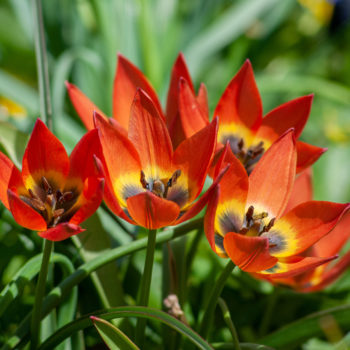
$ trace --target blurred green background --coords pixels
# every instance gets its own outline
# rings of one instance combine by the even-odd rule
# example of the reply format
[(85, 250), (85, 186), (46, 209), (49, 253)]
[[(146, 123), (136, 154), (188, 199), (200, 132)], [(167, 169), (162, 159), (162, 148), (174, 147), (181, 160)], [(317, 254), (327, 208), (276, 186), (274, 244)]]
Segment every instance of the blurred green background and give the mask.
[[(43, 0), (43, 12), (46, 35), (55, 132), (70, 151), (85, 131), (67, 96), (64, 81), (68, 80), (76, 85), (99, 107), (110, 116), (112, 108), (112, 88), (116, 64), (116, 53), (120, 52), (138, 66), (150, 80), (159, 94), (164, 106), (172, 64), (179, 52), (183, 51), (196, 87), (203, 81), (208, 89), (210, 108), (212, 112), (225, 87), (247, 57), (251, 60), (262, 97), (265, 113), (282, 103), (302, 95), (315, 93), (311, 116), (302, 136), (303, 140), (329, 149), (314, 166), (315, 184), (315, 199), (348, 202), (350, 198), (350, 1), (302, 0), (106, 0)], [(0, 147), (20, 164), (27, 136), (39, 114), (39, 106), (31, 2), (27, 0), (0, 0)], [(20, 265), (40, 247), (40, 241), (25, 233), (17, 235), (18, 227), (9, 219), (7, 213), (2, 213), (0, 240), (0, 269), (6, 269), (1, 282), (6, 283)], [(269, 286), (239, 276), (246, 283), (241, 306), (231, 300), (235, 308), (245, 306), (250, 318), (239, 321), (240, 331), (248, 341), (252, 336), (246, 323), (257, 322), (257, 314), (262, 308), (253, 309), (249, 302), (261, 293), (270, 293)], [(203, 278), (213, 275), (210, 266), (215, 259), (218, 267), (223, 261), (215, 258), (203, 240), (203, 250), (194, 264), (193, 284), (198, 286)], [(290, 314), (303, 314), (300, 309), (313, 311), (319, 307), (320, 299), (292, 297), (292, 302), (280, 316), (288, 321), (293, 319)], [(323, 303), (333, 306), (337, 298), (343, 301), (348, 298), (347, 293)], [(233, 294), (228, 297), (236, 299), (239, 287), (232, 282)], [(123, 270), (124, 276), (133, 272), (130, 266)], [(306, 349), (320, 349), (318, 342), (314, 348), (312, 344)], [(127, 242), (129, 237), (117, 239)], [(314, 309), (310, 300), (316, 303)]]

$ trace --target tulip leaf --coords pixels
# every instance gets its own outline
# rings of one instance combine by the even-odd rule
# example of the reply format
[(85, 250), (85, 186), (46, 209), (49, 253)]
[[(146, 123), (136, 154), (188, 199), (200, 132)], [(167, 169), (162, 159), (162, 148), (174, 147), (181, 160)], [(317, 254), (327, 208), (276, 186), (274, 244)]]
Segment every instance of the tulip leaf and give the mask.
[(10, 99), (21, 105), (31, 113), (39, 113), (39, 97), (37, 91), (22, 81), (13, 76), (2, 69), (0, 69), (0, 95)]
[[(243, 350), (274, 350), (273, 348), (263, 345), (259, 344), (247, 343), (240, 343), (240, 349)], [(215, 349), (216, 350), (231, 350), (234, 348), (234, 344), (230, 342), (231, 343), (222, 343), (212, 344)]]
[(199, 68), (198, 61), (199, 56), (202, 61), (215, 53), (230, 43), (245, 32), (262, 14), (275, 6), (278, 6), (279, 0), (251, 0), (247, 1), (234, 2), (231, 6), (206, 29), (201, 31), (199, 35), (190, 41), (185, 51), (185, 55), (190, 68), (191, 73), (195, 78)]
[(135, 350), (139, 349), (123, 332), (113, 325), (107, 321), (103, 319), (90, 316), (93, 322), (100, 335), (108, 347), (112, 350)]
[(297, 321), (287, 325), (259, 340), (259, 342), (277, 349), (285, 349), (292, 346), (296, 347), (301, 344), (306, 340), (312, 337), (322, 336), (324, 333), (321, 327), (322, 320), (326, 318), (332, 317), (337, 324), (341, 327), (348, 328), (350, 324), (350, 305), (343, 305), (345, 306), (336, 307), (312, 314)]
[[(0, 295), (0, 316), (1, 316), (13, 300), (19, 296), (22, 292), (27, 283), (33, 279), (39, 272), (42, 258), (42, 253), (30, 259), (24, 266), (23, 265), (9, 283), (5, 287), (2, 291)], [(74, 272), (74, 268), (71, 262), (68, 258), (63, 255), (56, 253), (51, 255), (50, 263), (56, 263), (61, 265), (65, 275), (68, 276)]]
[[(114, 308), (93, 313), (94, 314), (106, 320), (110, 320), (118, 318), (131, 317), (144, 318), (159, 321), (180, 333), (187, 338), (200, 349), (207, 350), (212, 350), (213, 348), (199, 335), (184, 323), (164, 312), (156, 309), (138, 306), (127, 306)], [(50, 337), (40, 346), (39, 350), (52, 349), (54, 348), (64, 340), (75, 332), (89, 327), (91, 323), (89, 316), (85, 316), (68, 324), (56, 332)]]

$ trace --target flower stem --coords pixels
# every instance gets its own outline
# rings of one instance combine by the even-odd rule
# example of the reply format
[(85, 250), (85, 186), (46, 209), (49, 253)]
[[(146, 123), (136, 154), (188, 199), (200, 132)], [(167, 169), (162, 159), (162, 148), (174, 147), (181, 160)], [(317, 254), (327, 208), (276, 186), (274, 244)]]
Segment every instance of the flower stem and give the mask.
[(241, 350), (237, 333), (236, 328), (231, 318), (226, 302), (221, 298), (218, 298), (218, 303), (222, 311), (223, 315), (223, 317), (230, 331), (232, 337), (233, 343), (233, 350)]
[(202, 336), (202, 337), (206, 339), (210, 328), (212, 319), (218, 299), (220, 295), (227, 280), (231, 274), (235, 266), (235, 264), (230, 260), (215, 283), (210, 296), (208, 300), (200, 326), (199, 332)]
[[(154, 257), (154, 253), (156, 244), (156, 236), (157, 230), (149, 230), (145, 262), (143, 274), (141, 279), (141, 283), (140, 292), (137, 305), (142, 306), (148, 306), (148, 305), (152, 275)], [(138, 319), (136, 326), (136, 333), (135, 335), (136, 343), (140, 345), (143, 344), (145, 330), (146, 324), (146, 319)]]
[(42, 13), (41, 0), (32, 0), (33, 10), (34, 23), (35, 49), (37, 66), (38, 76), (39, 89), (40, 101), (40, 112), (41, 118), (51, 131), (52, 129), (52, 112), (50, 91), (48, 69), (47, 57), (45, 41), (44, 28)]
[(32, 350), (37, 349), (40, 331), (41, 316), (42, 308), (42, 303), (45, 291), (46, 280), (47, 276), (50, 257), (53, 247), (53, 242), (48, 240), (44, 240), (44, 244), (42, 260), (41, 266), (35, 292), (35, 297), (31, 321), (31, 344), (30, 349)]

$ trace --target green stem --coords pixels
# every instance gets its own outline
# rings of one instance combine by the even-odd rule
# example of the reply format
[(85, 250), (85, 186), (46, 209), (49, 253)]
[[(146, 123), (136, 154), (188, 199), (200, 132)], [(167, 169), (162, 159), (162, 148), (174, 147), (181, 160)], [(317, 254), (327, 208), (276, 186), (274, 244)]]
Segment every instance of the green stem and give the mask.
[(207, 302), (204, 313), (201, 323), (199, 333), (206, 339), (210, 328), (212, 319), (218, 299), (220, 295), (227, 280), (231, 274), (235, 266), (235, 264), (230, 260), (215, 283), (210, 296)]
[[(141, 280), (140, 295), (139, 293), (138, 304), (140, 306), (148, 306), (148, 305), (152, 275), (153, 268), (154, 254), (156, 243), (156, 238), (157, 230), (149, 230), (145, 262), (143, 274)], [(146, 324), (146, 319), (138, 319), (136, 326), (136, 333), (135, 335), (136, 343), (140, 345), (143, 344), (145, 330)]]
[[(100, 255), (86, 263), (82, 264), (77, 270), (61, 282), (58, 286), (51, 290), (47, 297), (44, 299), (42, 316), (45, 316), (53, 309), (67, 296), (71, 289), (80, 283), (85, 278), (98, 269), (115, 260), (144, 249), (147, 245), (147, 237), (146, 237), (110, 250), (104, 254)], [(160, 233), (157, 235), (156, 239), (157, 245), (168, 241), (187, 234), (203, 225), (203, 217), (186, 223), (174, 229), (170, 229)], [(29, 331), (29, 322), (31, 315), (30, 312), (18, 327), (15, 333), (0, 350), (7, 350), (22, 347), (28, 340), (27, 335)]]
[(274, 288), (272, 292), (268, 297), (267, 306), (262, 319), (258, 333), (260, 337), (264, 336), (269, 330), (274, 309), (277, 302), (278, 297), (279, 293), (279, 289), (275, 287)]
[(41, 118), (51, 131), (52, 129), (52, 112), (50, 91), (47, 58), (45, 41), (44, 28), (42, 13), (41, 0), (32, 0), (33, 8), (33, 12), (35, 31), (34, 29), (35, 39), (35, 49), (37, 66), (38, 76), (39, 89), (40, 101), (40, 106)]
[(218, 301), (218, 303), (222, 311), (223, 315), (223, 317), (231, 333), (232, 338), (233, 342), (233, 350), (241, 350), (237, 333), (236, 328), (231, 318), (230, 313), (227, 306), (226, 302), (221, 298), (219, 298)]
[(39, 339), (40, 331), (41, 317), (43, 297), (44, 297), (45, 291), (46, 280), (48, 271), (50, 257), (53, 246), (53, 242), (48, 240), (44, 240), (44, 245), (43, 252), (42, 261), (35, 293), (35, 297), (31, 321), (31, 344), (30, 349), (32, 350), (37, 349)]

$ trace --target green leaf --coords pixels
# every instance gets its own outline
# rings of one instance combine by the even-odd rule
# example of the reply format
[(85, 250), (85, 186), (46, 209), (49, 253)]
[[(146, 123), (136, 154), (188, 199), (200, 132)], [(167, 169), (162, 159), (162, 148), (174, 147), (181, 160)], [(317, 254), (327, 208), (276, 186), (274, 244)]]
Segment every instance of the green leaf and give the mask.
[(37, 91), (22, 81), (16, 78), (0, 68), (0, 95), (4, 96), (22, 105), (30, 112), (34, 114), (39, 112), (39, 97)]
[(22, 163), (22, 159), (26, 145), (30, 136), (22, 132), (9, 123), (0, 121), (0, 143), (3, 147), (10, 158), (19, 169)]
[[(240, 343), (240, 346), (241, 350), (274, 350), (273, 348), (263, 345), (259, 344), (247, 343)], [(216, 350), (232, 350), (234, 346), (234, 344), (232, 343), (216, 343), (218, 344), (213, 344), (213, 346), (215, 349)]]
[[(98, 269), (115, 260), (145, 248), (147, 245), (147, 237), (135, 241), (110, 250), (82, 265), (73, 273), (65, 279), (56, 287), (52, 290), (44, 300), (43, 307), (43, 316), (47, 315), (52, 309), (56, 307), (69, 292), (85, 278)], [(166, 242), (177, 237), (180, 237), (188, 233), (202, 225), (202, 218), (191, 221), (176, 228), (167, 230), (157, 235), (156, 239), (157, 244)], [(30, 313), (27, 316), (18, 327), (14, 335), (10, 338), (9, 338), (1, 349), (4, 350), (17, 348), (28, 340), (29, 325)]]
[(206, 29), (201, 31), (199, 35), (190, 41), (185, 52), (185, 56), (189, 65), (192, 75), (195, 76), (198, 72), (199, 67), (198, 62), (198, 57), (202, 61), (206, 59), (230, 43), (245, 32), (257, 19), (262, 14), (270, 9), (278, 3), (278, 0), (251, 0), (249, 1), (240, 1), (237, 5), (237, 1), (232, 5)]
[(102, 338), (108, 347), (112, 350), (135, 350), (139, 349), (122, 331), (105, 320), (92, 316), (90, 317), (99, 333)]
[[(187, 338), (200, 349), (207, 350), (212, 350), (213, 348), (199, 335), (188, 326), (177, 319), (162, 311), (152, 308), (137, 306), (125, 306), (93, 313), (106, 320), (109, 320), (117, 318), (131, 317), (144, 318), (159, 321), (169, 326)], [(53, 349), (65, 339), (70, 336), (75, 332), (87, 328), (92, 324), (88, 315), (74, 321), (60, 329), (44, 342), (39, 348), (40, 350)]]
[(312, 314), (297, 321), (287, 325), (263, 338), (259, 340), (259, 342), (277, 349), (285, 349), (292, 346), (296, 347), (301, 344), (307, 339), (323, 335), (323, 331), (320, 324), (323, 318), (326, 317), (332, 316), (339, 326), (347, 329), (350, 324), (350, 305), (343, 305), (345, 306), (336, 307)]
[[(16, 297), (20, 295), (27, 284), (30, 281), (37, 275), (40, 269), (42, 257), (42, 254), (39, 254), (28, 261), (17, 273), (13, 278), (11, 282), (7, 284), (0, 294), (0, 317), (10, 304)], [(56, 253), (51, 255), (50, 263), (56, 263), (61, 265), (64, 271), (67, 276), (71, 275), (74, 271), (74, 267), (68, 258), (63, 255)]]

